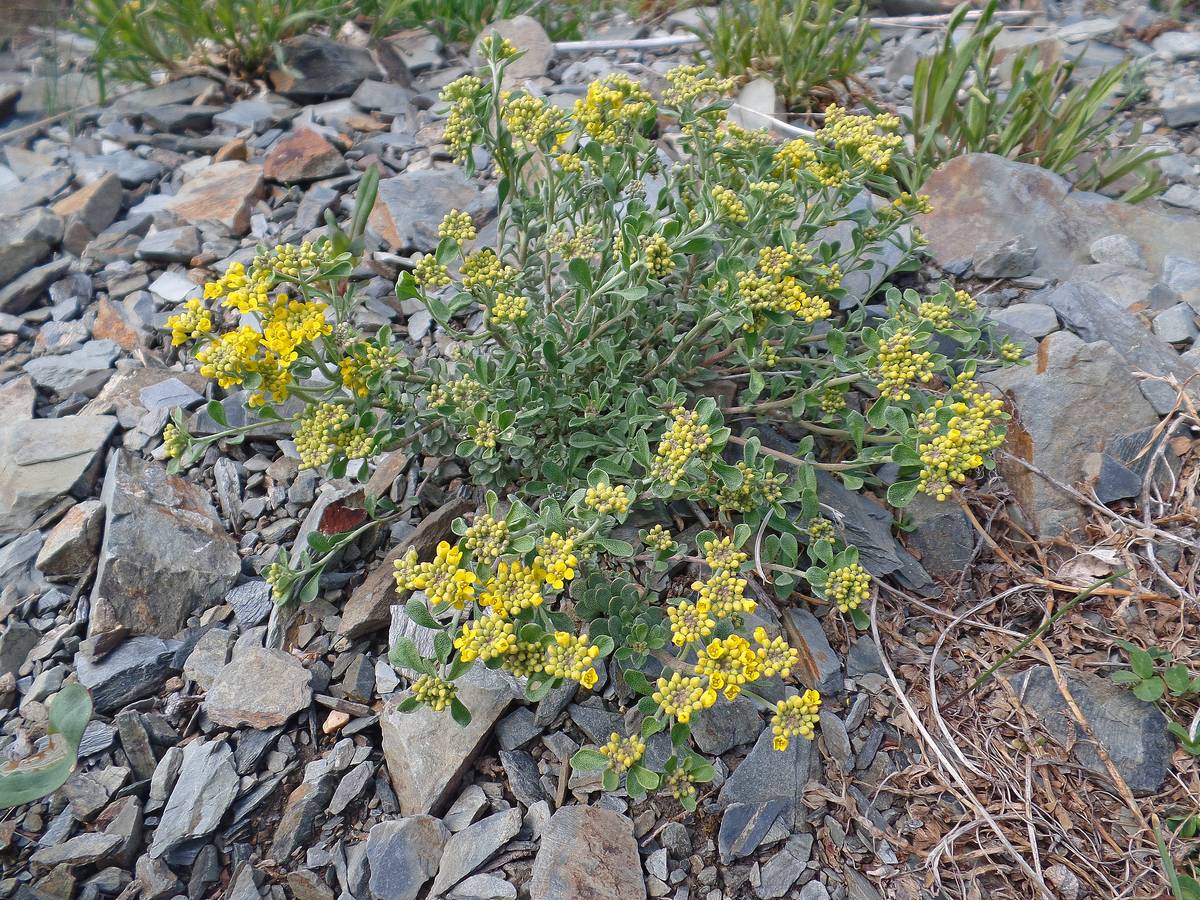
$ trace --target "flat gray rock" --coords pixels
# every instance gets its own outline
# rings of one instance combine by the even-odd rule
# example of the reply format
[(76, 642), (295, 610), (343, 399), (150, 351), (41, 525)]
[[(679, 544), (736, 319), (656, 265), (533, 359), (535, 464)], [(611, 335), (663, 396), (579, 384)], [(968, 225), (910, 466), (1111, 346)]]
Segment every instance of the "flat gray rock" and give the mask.
[(459, 698), (472, 714), (472, 721), (462, 728), (447, 713), (438, 713), (423, 705), (409, 713), (398, 712), (395, 702), (386, 703), (380, 718), (385, 760), (403, 815), (413, 815), (439, 811), (449, 799), (461, 776), (491, 733), (492, 727), (514, 701), (514, 686), (502, 674), (477, 666), (457, 681)]
[(626, 816), (598, 807), (574, 805), (561, 808), (555, 812), (545, 827), (533, 865), (529, 889), (530, 900), (644, 900), (646, 893), (637, 843), (633, 833), (633, 824)]
[(370, 865), (370, 893), (375, 900), (415, 900), (424, 884), (436, 873), (449, 833), (441, 821), (429, 815), (419, 815), (398, 819), (386, 820), (375, 825), (370, 831), (365, 852)]
[(235, 542), (217, 517), (207, 491), (180, 477), (168, 475), (162, 464), (142, 459), (122, 450), (114, 454), (106, 476), (102, 497), (107, 513), (93, 598), (106, 598), (118, 622), (137, 634), (173, 635), (182, 628), (189, 616), (224, 596), (242, 571)]
[(102, 452), (118, 422), (112, 416), (69, 416), (58, 419), (39, 419), (0, 425), (0, 535), (11, 535), (23, 532), (47, 509), (60, 498), (68, 495), (82, 496), (90, 491), (103, 457)]
[(293, 715), (308, 706), (312, 698), (310, 674), (296, 657), (284, 651), (259, 647), (249, 647), (237, 651), (231, 661), (217, 672), (205, 698), (204, 707), (208, 717), (218, 724), (234, 727), (247, 726), (258, 729), (269, 729), (283, 724)]
[(182, 843), (209, 835), (216, 830), (239, 790), (239, 778), (232, 765), (232, 751), (224, 741), (196, 741), (186, 744), (178, 777), (165, 807), (160, 815), (160, 821), (147, 852), (151, 858), (158, 858)]
[[(1138, 700), (1128, 689), (1092, 674), (1064, 668), (1060, 671), (1066, 679), (1071, 694), (1091, 729), (1134, 794), (1149, 795), (1159, 790), (1167, 776), (1175, 743), (1167, 730), (1167, 719), (1155, 705)], [(1026, 707), (1033, 711), (1042, 725), (1063, 747), (1070, 747), (1073, 758), (1104, 782), (1109, 782), (1108, 772), (1095, 746), (1072, 714), (1048, 666), (1035, 666), (1014, 683)]]

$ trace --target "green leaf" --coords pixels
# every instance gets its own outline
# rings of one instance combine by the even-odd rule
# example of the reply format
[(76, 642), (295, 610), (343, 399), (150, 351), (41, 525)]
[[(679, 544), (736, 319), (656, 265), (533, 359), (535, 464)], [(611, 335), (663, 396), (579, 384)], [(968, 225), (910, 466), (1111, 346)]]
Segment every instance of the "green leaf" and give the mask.
[(614, 646), (614, 641), (610, 636), (602, 634), (591, 637), (591, 643), (595, 646), (599, 648), (601, 658), (609, 656), (613, 652)]
[(397, 707), (400, 712), (405, 713), (411, 712), (417, 709), (421, 704), (415, 697), (410, 696), (405, 698), (399, 703)]
[(1175, 665), (1166, 670), (1163, 676), (1164, 681), (1172, 693), (1178, 695), (1187, 693), (1190, 685), (1190, 674), (1186, 666), (1180, 665)]
[(866, 631), (870, 629), (871, 622), (869, 614), (860, 607), (850, 610), (851, 619), (856, 629), (860, 631)]
[(1139, 699), (1145, 702), (1154, 702), (1162, 697), (1164, 690), (1164, 684), (1161, 678), (1155, 677), (1140, 682), (1134, 686), (1133, 691), (1134, 695)]
[(685, 745), (690, 734), (690, 726), (686, 723), (676, 722), (671, 729), (671, 740), (673, 746), (678, 747)]
[(629, 558), (635, 555), (635, 549), (632, 544), (626, 541), (612, 538), (603, 538), (597, 537), (593, 541), (610, 555), (619, 558)]
[(1140, 649), (1135, 649), (1130, 651), (1130, 662), (1132, 670), (1140, 679), (1148, 679), (1152, 677), (1154, 673), (1154, 664), (1152, 656), (1147, 651)]
[(9, 760), (0, 765), (0, 807), (5, 809), (22, 805), (53, 793), (67, 780), (76, 766), (79, 743), (92, 713), (92, 701), (87, 689), (75, 682), (64, 686), (50, 702), (48, 714), (48, 742), (46, 748), (21, 760)]
[(467, 707), (455, 696), (451, 702), (451, 715), (455, 722), (463, 728), (470, 724), (472, 716)]
[(630, 769), (630, 775), (644, 788), (649, 791), (658, 788), (660, 781), (660, 776), (655, 772), (641, 765), (636, 765)]
[(320, 571), (317, 571), (306, 581), (301, 590), (298, 599), (301, 604), (306, 604), (313, 601), (317, 597), (319, 590), (319, 583)]
[(663, 730), (665, 724), (662, 720), (655, 717), (648, 717), (642, 721), (641, 730), (641, 737), (645, 739)]
[(615, 791), (619, 784), (619, 778), (615, 772), (611, 769), (605, 769), (602, 778), (602, 783), (605, 790), (609, 792)]
[(584, 772), (597, 771), (607, 768), (609, 764), (608, 758), (595, 749), (584, 748), (577, 751), (571, 758), (571, 766), (575, 771)]
[(892, 507), (902, 508), (910, 504), (917, 494), (920, 484), (917, 479), (903, 481), (898, 481), (889, 486), (887, 492), (887, 501)]
[(428, 662), (420, 654), (412, 640), (406, 637), (400, 637), (389, 653), (389, 660), (397, 667), (416, 671), (426, 674), (431, 673), (431, 668)]
[(453, 650), (453, 642), (450, 636), (444, 631), (439, 631), (435, 633), (433, 642), (435, 655), (438, 661), (445, 662), (449, 657)]
[(638, 670), (628, 670), (623, 673), (623, 677), (626, 684), (629, 688), (638, 694), (644, 696), (652, 694), (654, 689), (650, 684), (645, 674)]
[(406, 602), (405, 611), (408, 617), (416, 624), (424, 628), (437, 629), (441, 627), (430, 611), (425, 602), (418, 598), (412, 597)]
[(226, 412), (220, 401), (216, 400), (210, 400), (206, 405), (206, 412), (216, 423), (224, 427), (228, 427)]

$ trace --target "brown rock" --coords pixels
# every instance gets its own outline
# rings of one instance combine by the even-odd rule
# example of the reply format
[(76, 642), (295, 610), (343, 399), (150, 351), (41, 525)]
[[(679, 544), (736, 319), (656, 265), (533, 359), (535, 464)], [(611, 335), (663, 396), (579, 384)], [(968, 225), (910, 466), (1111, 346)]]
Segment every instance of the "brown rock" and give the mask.
[(218, 673), (207, 694), (204, 707), (209, 718), (218, 724), (233, 727), (249, 726), (258, 729), (266, 729), (282, 725), (294, 714), (310, 704), (312, 697), (309, 674), (298, 659), (283, 651), (252, 646), (240, 652)]
[(110, 173), (73, 193), (55, 204), (51, 209), (55, 214), (67, 221), (69, 227), (72, 221), (82, 224), (93, 236), (98, 234), (113, 223), (120, 211), (125, 196), (118, 177), (115, 173)]
[(141, 342), (139, 329), (128, 321), (121, 306), (112, 302), (106, 298), (102, 298), (98, 304), (96, 318), (92, 331), (93, 338), (111, 340), (127, 351), (132, 351), (141, 346)]
[(301, 128), (293, 132), (276, 143), (264, 161), (264, 174), (267, 179), (286, 184), (322, 179), (346, 173), (347, 167), (341, 153), (321, 135), (309, 129)]
[(190, 224), (229, 236), (242, 236), (249, 230), (251, 212), (255, 202), (263, 193), (263, 173), (259, 166), (239, 161), (230, 160), (215, 163), (186, 182), (181, 190), (165, 204), (165, 208), (181, 217)]
[(246, 161), (249, 157), (249, 150), (245, 140), (240, 138), (234, 138), (221, 147), (214, 155), (213, 160), (216, 163), (228, 161)]
[(1176, 216), (1112, 200), (1098, 194), (1073, 191), (1066, 179), (1037, 166), (1015, 162), (990, 154), (969, 154), (952, 159), (934, 172), (921, 191), (929, 195), (934, 211), (920, 218), (920, 226), (930, 243), (930, 251), (940, 264), (974, 256), (980, 244), (1020, 237), (1038, 249), (1035, 275), (1060, 278), (1091, 262), (1087, 249), (1095, 239), (1114, 234), (1125, 234), (1138, 243), (1152, 271), (1160, 271), (1165, 256), (1193, 257), (1200, 242), (1200, 222), (1193, 214)]
[(86, 574), (95, 562), (103, 528), (104, 508), (100, 500), (85, 500), (71, 508), (49, 533), (35, 562), (36, 568), (48, 577), (72, 578)]
[(644, 900), (646, 892), (641, 873), (641, 865), (632, 823), (628, 818), (613, 811), (596, 807), (575, 805), (560, 808), (546, 824), (539, 849), (534, 861), (529, 889), (531, 900)]
[(413, 533), (393, 547), (385, 558), (354, 591), (344, 607), (337, 634), (346, 639), (355, 639), (388, 625), (390, 621), (390, 607), (399, 602), (394, 579), (394, 562), (412, 548), (416, 549), (418, 557), (423, 560), (432, 558), (437, 544), (449, 537), (451, 524), (454, 519), (473, 509), (473, 504), (460, 497), (449, 501), (421, 522)]

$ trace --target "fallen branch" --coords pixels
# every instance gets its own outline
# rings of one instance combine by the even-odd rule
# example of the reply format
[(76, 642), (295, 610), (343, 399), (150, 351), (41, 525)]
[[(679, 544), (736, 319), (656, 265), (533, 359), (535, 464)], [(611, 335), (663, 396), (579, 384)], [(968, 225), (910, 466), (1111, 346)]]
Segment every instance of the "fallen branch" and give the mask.
[[(690, 33), (649, 38), (609, 39), (566, 41), (555, 42), (554, 47), (557, 52), (566, 53), (630, 49), (635, 50), (666, 49), (702, 43), (703, 39), (698, 35)], [(870, 17), (866, 19), (867, 24), (877, 27), (900, 27), (933, 28), (943, 27), (949, 23), (951, 14)], [(1034, 15), (1034, 11), (1018, 10), (995, 12), (994, 19), (1001, 22), (1015, 23), (1022, 22)], [(976, 21), (981, 14), (977, 11), (967, 12), (964, 21)]]

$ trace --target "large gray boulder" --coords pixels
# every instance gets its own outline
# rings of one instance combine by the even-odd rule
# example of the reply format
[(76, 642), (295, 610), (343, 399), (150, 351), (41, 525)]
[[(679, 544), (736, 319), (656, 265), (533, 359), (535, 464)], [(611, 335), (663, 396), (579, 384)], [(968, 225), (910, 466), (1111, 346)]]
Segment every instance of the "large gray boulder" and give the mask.
[(105, 479), (102, 498), (106, 508), (106, 519), (98, 569), (92, 596), (94, 604), (103, 597), (111, 613), (111, 624), (126, 627), (131, 633), (170, 637), (181, 629), (189, 616), (219, 599), (233, 586), (241, 570), (236, 544), (223, 527), (206, 491), (179, 477), (168, 475), (164, 466), (121, 450), (114, 454)]

